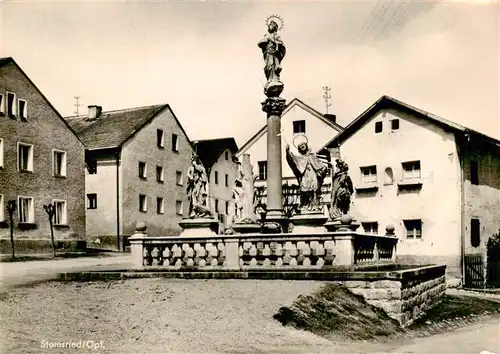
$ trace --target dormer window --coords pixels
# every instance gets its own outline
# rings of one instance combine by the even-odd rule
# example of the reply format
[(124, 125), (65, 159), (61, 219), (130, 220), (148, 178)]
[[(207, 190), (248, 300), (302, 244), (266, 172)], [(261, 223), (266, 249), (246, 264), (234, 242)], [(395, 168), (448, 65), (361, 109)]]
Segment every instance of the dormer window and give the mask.
[(293, 122), (293, 134), (305, 133), (306, 129), (306, 124), (305, 120), (299, 120)]

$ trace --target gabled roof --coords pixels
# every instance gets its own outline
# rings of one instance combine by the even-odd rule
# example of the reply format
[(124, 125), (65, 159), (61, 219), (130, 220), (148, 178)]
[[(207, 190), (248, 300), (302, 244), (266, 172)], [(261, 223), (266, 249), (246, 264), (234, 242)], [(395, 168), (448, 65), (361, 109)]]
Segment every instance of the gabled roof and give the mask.
[(350, 123), (345, 129), (326, 144), (320, 151), (326, 148), (338, 147), (346, 140), (362, 127), (365, 123), (376, 115), (379, 111), (387, 109), (393, 109), (410, 114), (417, 117), (431, 122), (441, 127), (446, 130), (456, 132), (473, 135), (484, 141), (500, 147), (500, 141), (477, 131), (468, 128), (456, 123), (435, 115), (423, 110), (410, 105), (388, 96), (384, 95), (371, 106)]
[[(282, 114), (282, 116), (284, 115), (294, 107), (299, 106), (307, 112), (316, 117), (340, 133), (344, 128), (338, 124), (334, 121), (328, 115), (324, 115), (318, 111), (297, 98), (293, 98), (286, 106)], [(265, 125), (253, 136), (240, 148), (236, 154), (237, 156), (241, 155), (260, 138), (267, 132), (267, 125)]]
[(16, 62), (12, 57), (4, 57), (0, 58), (0, 67), (1, 67), (10, 63), (14, 64), (17, 68), (34, 88), (47, 104), (56, 114), (63, 122), (66, 126), (76, 137), (79, 141), (83, 143), (79, 136), (62, 116), (55, 108), (40, 90), (29, 77)]
[(159, 114), (168, 109), (171, 113), (183, 132), (189, 140), (184, 130), (168, 104), (155, 105), (103, 112), (95, 119), (89, 120), (88, 115), (65, 117), (67, 121), (79, 135), (88, 149), (93, 150), (120, 147)]
[(195, 150), (198, 156), (206, 169), (210, 169), (215, 163), (224, 151), (229, 149), (233, 155), (238, 151), (238, 148), (235, 139), (231, 137), (232, 138), (222, 138), (202, 140), (193, 141), (193, 145), (195, 146)]

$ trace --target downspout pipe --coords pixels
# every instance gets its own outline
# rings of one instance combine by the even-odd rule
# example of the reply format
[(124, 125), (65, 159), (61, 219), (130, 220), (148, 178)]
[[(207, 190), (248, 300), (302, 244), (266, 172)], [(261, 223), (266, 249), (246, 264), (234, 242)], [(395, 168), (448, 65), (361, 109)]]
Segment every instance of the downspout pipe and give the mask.
[(120, 183), (119, 172), (120, 158), (120, 154), (118, 150), (115, 154), (116, 160), (116, 244), (117, 250), (120, 250), (120, 243), (121, 245), (120, 238)]
[(464, 158), (465, 160), (466, 151), (468, 143), (470, 136), (466, 135), (460, 138), (460, 140), (458, 156), (459, 160), (460, 170), (460, 181), (461, 203), (461, 211), (460, 215), (461, 219), (461, 235), (460, 239), (461, 255), (462, 281), (462, 287), (465, 287), (466, 273), (465, 250), (465, 239), (466, 235), (465, 228), (465, 218), (466, 214), (465, 209), (465, 163)]

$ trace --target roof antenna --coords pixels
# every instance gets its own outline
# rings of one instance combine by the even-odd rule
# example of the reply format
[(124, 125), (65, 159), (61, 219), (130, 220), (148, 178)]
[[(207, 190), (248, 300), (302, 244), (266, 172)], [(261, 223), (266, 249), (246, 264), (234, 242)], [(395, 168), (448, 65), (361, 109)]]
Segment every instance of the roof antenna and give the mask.
[(76, 109), (74, 112), (78, 118), (79, 114), (79, 106), (80, 106), (79, 102), (80, 96), (74, 96), (74, 97), (76, 101), (77, 102), (73, 105), (77, 108)]
[(327, 86), (323, 86), (323, 89), (325, 92), (323, 96), (323, 97), (325, 101), (326, 109), (326, 114), (328, 114), (328, 109), (331, 105), (330, 101), (331, 97), (331, 96), (329, 93), (329, 92), (331, 89), (331, 87)]

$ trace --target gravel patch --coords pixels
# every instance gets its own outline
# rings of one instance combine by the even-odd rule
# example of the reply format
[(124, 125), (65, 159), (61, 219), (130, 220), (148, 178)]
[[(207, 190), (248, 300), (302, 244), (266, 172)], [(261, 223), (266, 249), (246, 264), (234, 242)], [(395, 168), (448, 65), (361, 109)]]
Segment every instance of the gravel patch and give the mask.
[(338, 352), (349, 343), (332, 342), (311, 333), (283, 326), (271, 317), (283, 306), (290, 306), (298, 296), (313, 292), (324, 286), (324, 282), (301, 281), (225, 280), (137, 279), (123, 281), (76, 283), (49, 282), (26, 288), (18, 288), (0, 297), (0, 316), (2, 323), (3, 353), (67, 353), (68, 349), (58, 348), (43, 349), (51, 343), (90, 340), (105, 345), (98, 350), (85, 349), (78, 352), (121, 353), (151, 353), (276, 352), (289, 353)]

